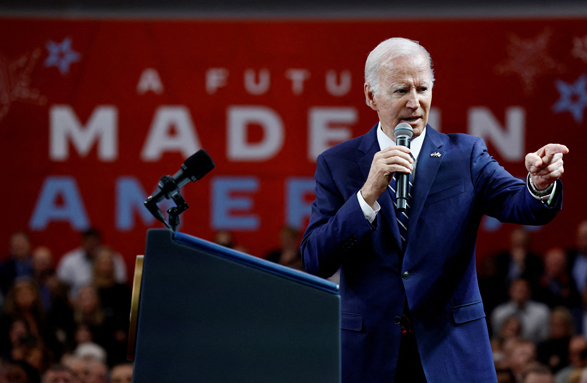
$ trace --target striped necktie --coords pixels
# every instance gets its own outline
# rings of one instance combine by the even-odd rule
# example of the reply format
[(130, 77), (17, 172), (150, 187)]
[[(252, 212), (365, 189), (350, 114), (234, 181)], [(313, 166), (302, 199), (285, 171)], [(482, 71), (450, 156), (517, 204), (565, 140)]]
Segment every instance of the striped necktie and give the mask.
[[(413, 186), (412, 181), (412, 174), (410, 171), (408, 179), (408, 196), (406, 210), (402, 212), (396, 211), (396, 218), (402, 242), (402, 248), (405, 252), (407, 237), (408, 239), (408, 226), (411, 198), (411, 194)], [(413, 332), (413, 326), (407, 302), (406, 299), (404, 302), (404, 307), (401, 320), (402, 333), (406, 333)], [(396, 194), (397, 186), (396, 185), (395, 173), (389, 186), (392, 192), (394, 206), (397, 210)]]
[[(401, 212), (396, 211), (396, 218), (398, 225), (399, 230), (402, 241), (402, 248), (405, 249), (406, 242), (408, 233), (407, 234), (408, 228), (409, 214), (411, 198), (411, 192), (413, 187), (412, 182), (412, 172), (409, 173), (408, 194), (407, 207), (405, 211)], [(396, 179), (395, 173), (389, 186), (393, 194), (393, 202), (396, 209), (397, 209), (396, 194)]]

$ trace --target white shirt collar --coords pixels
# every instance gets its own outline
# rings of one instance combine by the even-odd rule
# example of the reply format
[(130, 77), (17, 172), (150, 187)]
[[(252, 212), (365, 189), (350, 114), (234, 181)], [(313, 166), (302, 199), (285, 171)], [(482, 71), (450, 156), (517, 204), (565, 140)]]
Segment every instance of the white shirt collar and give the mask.
[[(410, 141), (410, 146), (411, 152), (415, 159), (417, 160), (422, 147), (423, 142), (426, 134), (426, 128), (424, 128), (422, 132), (419, 136), (415, 138)], [(379, 122), (377, 130), (377, 139), (381, 150), (390, 146), (395, 146), (396, 144), (391, 138), (384, 133), (381, 127), (381, 123)]]

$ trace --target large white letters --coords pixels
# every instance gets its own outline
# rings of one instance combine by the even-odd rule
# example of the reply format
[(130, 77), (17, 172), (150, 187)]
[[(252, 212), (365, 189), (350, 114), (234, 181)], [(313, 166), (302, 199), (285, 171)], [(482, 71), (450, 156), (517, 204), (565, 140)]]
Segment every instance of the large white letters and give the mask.
[(356, 123), (358, 115), (355, 108), (349, 107), (315, 107), (309, 109), (308, 116), (308, 127), (309, 131), (308, 146), (308, 157), (311, 161), (315, 161), (318, 155), (335, 144), (348, 140), (352, 133), (348, 126)]
[(97, 150), (98, 158), (103, 161), (115, 161), (118, 155), (117, 128), (117, 109), (113, 106), (98, 106), (91, 115), (85, 127), (81, 123), (77, 117), (74, 110), (68, 105), (53, 105), (50, 110), (50, 159), (54, 161), (66, 161), (69, 157), (69, 147), (68, 143), (70, 140), (73, 146), (82, 157), (87, 155), (95, 142), (98, 141)]
[[(199, 139), (191, 118), (189, 110), (183, 106), (162, 106), (157, 109), (146, 141), (141, 154), (141, 159), (145, 161), (155, 161), (159, 160), (164, 152), (181, 152), (184, 157), (187, 158), (201, 148)], [(175, 128), (176, 134), (171, 134), (172, 128)]]
[[(269, 108), (261, 106), (230, 106), (227, 110), (227, 156), (230, 160), (237, 161), (261, 161), (269, 159), (275, 156), (283, 146), (284, 138), (284, 127), (281, 118), (276, 112)], [(248, 128), (250, 124), (260, 125), (263, 130), (263, 139), (257, 143), (252, 143), (248, 142), (247, 137)]]
[(501, 127), (499, 123), (488, 108), (484, 107), (474, 107), (469, 110), (468, 117), (468, 133), (482, 138), (487, 141), (492, 141), (495, 149), (497, 149), (503, 159), (512, 162), (516, 162), (522, 160), (524, 156), (525, 146), (525, 110), (521, 107), (510, 107), (506, 109), (506, 114), (505, 129)]

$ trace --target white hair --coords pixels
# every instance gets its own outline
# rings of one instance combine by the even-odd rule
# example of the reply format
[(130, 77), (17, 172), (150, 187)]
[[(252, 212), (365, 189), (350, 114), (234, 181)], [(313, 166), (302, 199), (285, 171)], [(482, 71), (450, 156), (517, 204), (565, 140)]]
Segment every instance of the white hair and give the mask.
[(430, 73), (432, 82), (434, 82), (434, 73), (432, 67), (432, 61), (429, 52), (421, 45), (416, 41), (404, 38), (397, 37), (388, 39), (382, 42), (374, 49), (370, 53), (366, 61), (365, 68), (365, 82), (369, 84), (373, 94), (379, 94), (379, 71), (382, 64), (386, 61), (404, 56), (412, 55), (415, 53), (424, 53), (429, 63)]

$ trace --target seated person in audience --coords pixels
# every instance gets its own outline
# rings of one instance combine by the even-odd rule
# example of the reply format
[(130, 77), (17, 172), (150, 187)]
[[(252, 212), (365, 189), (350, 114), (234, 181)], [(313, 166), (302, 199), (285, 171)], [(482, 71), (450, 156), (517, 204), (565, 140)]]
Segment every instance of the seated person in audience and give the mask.
[(576, 236), (575, 245), (576, 247), (567, 251), (568, 265), (570, 276), (571, 274), (580, 293), (583, 293), (587, 284), (587, 220), (583, 220), (578, 226)]
[(32, 259), (30, 251), (31, 251), (31, 246), (30, 239), (27, 233), (23, 231), (17, 231), (12, 234), (10, 238), (10, 253), (8, 258), (4, 262), (0, 263), (0, 293), (5, 297), (17, 278), (30, 277), (33, 275)]
[(67, 367), (63, 365), (58, 364), (50, 367), (45, 373), (43, 377), (42, 383), (73, 383), (73, 377), (71, 371)]
[(534, 343), (528, 340), (520, 339), (515, 339), (507, 342), (504, 349), (506, 360), (506, 365), (512, 372), (516, 378), (517, 381), (522, 381), (523, 373), (536, 364), (536, 347)]
[(511, 316), (504, 321), (498, 334), (494, 334), (491, 340), (491, 345), (496, 369), (502, 368), (506, 368), (505, 360), (504, 345), (511, 340), (519, 339), (521, 334), (521, 322), (517, 317)]
[(549, 334), (548, 339), (538, 344), (537, 351), (538, 361), (548, 367), (554, 373), (556, 373), (568, 364), (568, 352), (570, 340), (574, 333), (573, 319), (568, 309), (564, 307), (557, 307), (551, 312), (549, 324)]
[(551, 372), (547, 367), (543, 366), (535, 366), (525, 371), (523, 378), (523, 383), (555, 383), (554, 377)]
[(111, 371), (111, 383), (132, 383), (133, 368), (133, 364), (129, 363), (125, 363), (118, 365), (114, 366)]
[(580, 297), (575, 285), (574, 280), (568, 272), (566, 254), (562, 248), (552, 248), (547, 251), (545, 255), (544, 266), (544, 272), (539, 281), (539, 285), (536, 290), (535, 299), (546, 304), (551, 308), (558, 306), (563, 306), (572, 309), (578, 306), (580, 302)]
[(512, 281), (518, 278), (523, 278), (529, 281), (532, 288), (534, 289), (542, 273), (543, 268), (541, 256), (530, 251), (531, 238), (530, 233), (522, 226), (517, 226), (512, 232), (510, 236), (510, 246), (508, 250), (498, 254), (495, 257), (498, 278), (503, 282), (499, 293), (501, 302), (507, 301), (509, 288)]
[[(92, 283), (93, 275), (93, 264), (96, 253), (101, 248), (102, 238), (100, 232), (95, 229), (90, 229), (81, 234), (81, 247), (75, 249), (65, 254), (60, 261), (57, 268), (57, 274), (60, 280), (66, 283), (70, 286), (70, 296), (75, 299), (80, 289)], [(117, 282), (125, 284), (127, 280), (126, 267), (124, 260), (120, 254), (114, 253), (115, 275)]]
[(582, 335), (575, 335), (570, 340), (568, 348), (568, 365), (556, 373), (555, 378), (556, 383), (568, 383), (570, 377), (573, 371), (582, 369), (587, 367), (587, 339)]
[(303, 270), (299, 244), (300, 239), (299, 236), (299, 231), (292, 227), (286, 226), (280, 232), (280, 247), (272, 251), (266, 255), (266, 259), (272, 262), (276, 263), (296, 269)]
[(498, 331), (506, 319), (512, 316), (516, 316), (520, 321), (522, 325), (522, 337), (530, 340), (534, 342), (539, 342), (547, 338), (548, 332), (548, 325), (550, 312), (549, 308), (544, 304), (530, 300), (531, 292), (529, 281), (520, 278), (513, 281), (509, 289), (510, 301), (497, 306), (491, 315), (491, 322), (494, 333)]

